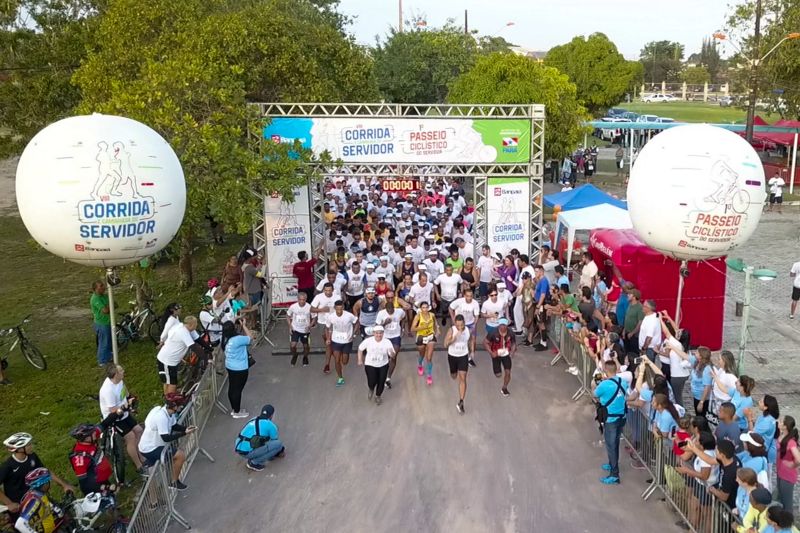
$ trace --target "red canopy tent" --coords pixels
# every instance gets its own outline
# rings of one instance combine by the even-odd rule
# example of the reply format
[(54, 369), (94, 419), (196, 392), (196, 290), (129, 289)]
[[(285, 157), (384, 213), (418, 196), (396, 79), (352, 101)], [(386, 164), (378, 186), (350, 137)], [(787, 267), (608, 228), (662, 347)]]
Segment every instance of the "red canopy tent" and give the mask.
[[(654, 299), (659, 309), (666, 309), (674, 319), (681, 262), (667, 257), (644, 244), (634, 230), (596, 230), (590, 233), (589, 250), (596, 264), (605, 272), (609, 279), (614, 279), (613, 270), (603, 264), (606, 259), (612, 259), (626, 280), (631, 282), (640, 290), (643, 299)], [(690, 330), (692, 345), (704, 345), (715, 351), (722, 347), (726, 273), (726, 266), (724, 257), (706, 261), (688, 262), (689, 276), (685, 279), (681, 307), (681, 327)]]

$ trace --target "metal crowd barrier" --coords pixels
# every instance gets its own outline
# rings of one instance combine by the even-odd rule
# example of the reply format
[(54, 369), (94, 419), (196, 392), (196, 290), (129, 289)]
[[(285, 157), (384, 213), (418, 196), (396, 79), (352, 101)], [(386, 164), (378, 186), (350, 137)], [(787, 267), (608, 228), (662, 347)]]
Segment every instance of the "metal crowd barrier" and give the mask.
[[(152, 467), (141, 491), (128, 527), (128, 532), (145, 533), (166, 532), (171, 520), (175, 520), (186, 529), (191, 529), (188, 521), (175, 510), (176, 491), (169, 486), (173, 476), (173, 463), (166, 448), (159, 462)], [(214, 458), (200, 445), (200, 438), (214, 407), (223, 407), (223, 412), (228, 410), (216, 399), (227, 381), (227, 376), (220, 378), (215, 364), (209, 364), (195, 388), (190, 401), (180, 414), (178, 422), (185, 426), (196, 426), (197, 430), (177, 441), (178, 449), (182, 450), (186, 457), (179, 476), (181, 480), (185, 478), (198, 454), (205, 456), (209, 461), (214, 462)]]
[[(622, 437), (623, 449), (628, 452), (633, 467), (645, 469), (649, 475), (648, 484), (640, 496), (645, 501), (658, 491), (692, 533), (733, 533), (741, 522), (726, 504), (710, 494), (705, 484), (678, 472), (676, 468), (684, 462), (674, 453), (671, 439), (658, 437), (652, 430), (652, 421), (642, 409), (629, 409)], [(560, 317), (553, 317), (550, 322), (550, 338), (559, 351), (551, 362), (552, 367), (563, 359), (570, 367), (577, 368), (578, 390), (572, 397), (575, 401), (587, 394), (591, 396), (591, 383), (598, 363), (564, 325)], [(626, 457), (621, 452), (621, 462)], [(693, 464), (689, 462), (685, 465), (691, 468)]]

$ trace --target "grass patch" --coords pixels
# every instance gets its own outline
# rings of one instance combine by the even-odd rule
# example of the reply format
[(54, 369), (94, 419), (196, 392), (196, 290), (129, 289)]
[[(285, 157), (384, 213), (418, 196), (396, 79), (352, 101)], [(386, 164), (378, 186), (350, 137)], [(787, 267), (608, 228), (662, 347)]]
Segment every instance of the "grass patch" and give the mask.
[[(627, 103), (616, 106), (640, 114), (649, 114), (671, 118), (677, 121), (684, 122), (730, 123), (744, 122), (746, 118), (746, 111), (735, 107), (721, 107), (715, 103), (692, 102), (646, 103), (640, 102)], [(781, 119), (778, 115), (756, 112), (769, 123)]]
[[(97, 366), (94, 336), (88, 302), (92, 280), (102, 278), (102, 270), (66, 262), (33, 244), (20, 218), (13, 216), (0, 217), (0, 248), (5, 258), (0, 264), (0, 277), (3, 281), (0, 296), (5, 304), (5, 313), (0, 322), (1, 327), (14, 325), (27, 315), (32, 313), (32, 321), (27, 329), (28, 334), (47, 358), (49, 368), (43, 372), (35, 369), (24, 360), (18, 348), (9, 358), (8, 376), (14, 384), (0, 387), (0, 439), (20, 430), (34, 435), (36, 450), (46, 466), (77, 486), (77, 482), (68, 463), (68, 455), (74, 442), (67, 432), (80, 422), (98, 422), (100, 415), (98, 402), (90, 397), (97, 395), (104, 378), (103, 371)], [(154, 294), (164, 293), (155, 303), (158, 313), (171, 301), (181, 302), (188, 314), (196, 314), (199, 309), (198, 299), (208, 278), (219, 275), (226, 257), (237, 252), (244, 239), (235, 239), (231, 243), (215, 248), (200, 247), (195, 256), (196, 288), (182, 291), (177, 288), (177, 264), (158, 265), (153, 272)], [(142, 422), (150, 408), (161, 401), (161, 385), (157, 378), (154, 344), (144, 340), (130, 345), (120, 353), (120, 362), (126, 369), (126, 385), (142, 399), (138, 419)], [(135, 299), (129, 288), (130, 278), (122, 271), (122, 283), (114, 290), (117, 309), (124, 311), (130, 308), (128, 301)], [(136, 477), (131, 465), (129, 478)]]

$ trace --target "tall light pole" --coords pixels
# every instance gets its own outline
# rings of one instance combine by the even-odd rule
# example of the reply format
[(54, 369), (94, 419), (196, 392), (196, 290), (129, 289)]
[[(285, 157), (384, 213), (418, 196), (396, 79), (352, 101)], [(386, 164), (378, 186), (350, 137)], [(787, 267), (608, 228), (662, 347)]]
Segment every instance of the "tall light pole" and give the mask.
[[(732, 47), (742, 55), (748, 63), (750, 70), (749, 97), (748, 101), (745, 137), (748, 142), (752, 142), (754, 130), (754, 123), (758, 84), (758, 69), (763, 61), (782, 45), (786, 41), (800, 38), (800, 32), (792, 32), (785, 36), (765, 54), (761, 57), (751, 58), (745, 55), (735, 44), (730, 41), (724, 33), (717, 32), (712, 35), (716, 39), (722, 41), (728, 40)], [(755, 53), (759, 54), (760, 38), (761, 0), (758, 0), (757, 4), (754, 41)]]
[(398, 33), (402, 33), (403, 31), (403, 0), (398, 0), (399, 3), (398, 8)]
[(727, 266), (732, 270), (744, 273), (745, 278), (743, 304), (741, 330), (739, 340), (737, 366), (739, 375), (741, 375), (744, 369), (744, 360), (746, 349), (752, 287), (752, 278), (765, 281), (774, 280), (777, 276), (777, 272), (764, 268), (754, 269), (754, 267), (747, 265), (740, 259), (734, 259), (728, 258), (726, 261)]

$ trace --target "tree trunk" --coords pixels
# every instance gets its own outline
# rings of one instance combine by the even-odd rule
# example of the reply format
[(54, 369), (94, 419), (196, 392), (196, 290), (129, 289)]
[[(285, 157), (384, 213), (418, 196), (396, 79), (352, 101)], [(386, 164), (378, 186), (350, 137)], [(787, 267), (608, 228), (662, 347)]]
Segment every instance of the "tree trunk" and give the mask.
[(193, 281), (192, 254), (192, 243), (191, 234), (187, 232), (181, 234), (179, 258), (180, 282), (181, 288), (186, 288), (192, 285)]

